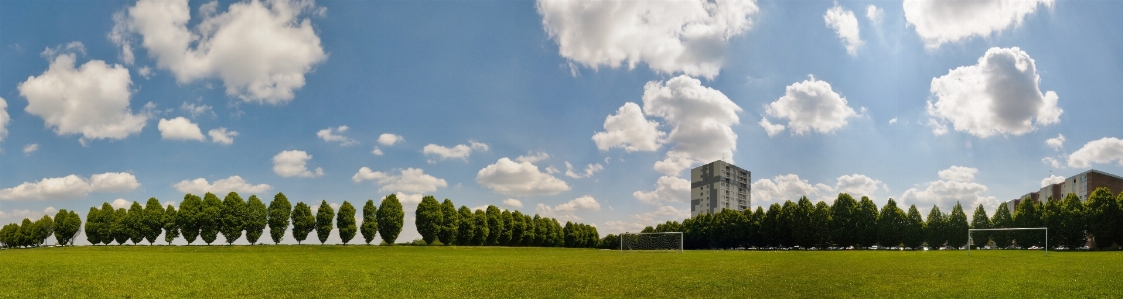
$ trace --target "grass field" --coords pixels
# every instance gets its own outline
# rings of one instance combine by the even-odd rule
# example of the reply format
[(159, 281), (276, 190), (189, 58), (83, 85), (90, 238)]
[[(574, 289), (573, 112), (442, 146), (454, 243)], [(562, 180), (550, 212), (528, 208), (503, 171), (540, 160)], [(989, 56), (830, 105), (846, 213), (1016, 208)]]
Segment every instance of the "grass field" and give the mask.
[(28, 298), (181, 297), (212, 298), (251, 297), (372, 297), (395, 298), (439, 297), (561, 298), (582, 297), (689, 297), (693, 298), (722, 297), (752, 298), (761, 297), (962, 297), (977, 298), (1018, 297), (1102, 298), (1123, 296), (1123, 252), (1051, 252), (1044, 258), (1041, 251), (974, 251), (970, 258), (965, 251), (838, 251), (834, 252), (752, 251), (623, 252), (598, 250), (547, 248), (320, 246), (110, 246), (0, 250), (0, 296)]

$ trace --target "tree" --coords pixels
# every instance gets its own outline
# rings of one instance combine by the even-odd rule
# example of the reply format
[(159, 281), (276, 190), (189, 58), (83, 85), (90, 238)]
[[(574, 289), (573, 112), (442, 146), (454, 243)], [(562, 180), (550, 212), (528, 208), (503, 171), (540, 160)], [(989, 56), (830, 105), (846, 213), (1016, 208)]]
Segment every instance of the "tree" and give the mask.
[(1063, 236), (1057, 232), (1062, 226), (1064, 216), (1063, 209), (1063, 200), (1053, 200), (1051, 199), (1044, 201), (1043, 205), (1038, 206), (1042, 208), (1041, 213), (1041, 222), (1044, 227), (1054, 229), (1053, 233), (1049, 234), (1046, 243), (1054, 247), (1060, 245)]
[(877, 222), (878, 212), (876, 204), (871, 201), (868, 197), (863, 196), (859, 203), (858, 210), (855, 216), (855, 221), (858, 243), (860, 247), (869, 247), (873, 245), (877, 242)]
[(33, 221), (25, 217), (20, 226), (20, 234), (18, 245), (25, 247), (37, 246), (37, 239), (38, 229)]
[(1121, 214), (1118, 203), (1108, 188), (1098, 188), (1091, 193), (1085, 203), (1085, 212), (1087, 216), (1087, 231), (1091, 236), (1096, 247), (1101, 248), (1111, 247), (1120, 232)]
[(347, 201), (343, 201), (345, 202), (340, 206), (338, 215), (337, 216), (336, 226), (338, 230), (341, 241), (345, 245), (351, 240), (353, 239), (357, 231), (355, 215), (356, 211), (353, 205)]
[(459, 221), (457, 230), (457, 235), (455, 239), (457, 245), (461, 245), (464, 246), (473, 244), (473, 240), (475, 236), (475, 221), (474, 214), (471, 209), (465, 206), (461, 206), (458, 211), (458, 217)]
[(55, 224), (52, 218), (49, 215), (45, 215), (34, 223), (36, 228), (35, 235), (34, 233), (36, 246), (40, 246), (44, 244), (47, 238), (54, 233), (54, 228)]
[(441, 209), (443, 218), (443, 222), (441, 228), (438, 238), (443, 245), (451, 245), (456, 242), (458, 231), (459, 233), (460, 220), (460, 215), (452, 201), (446, 198), (441, 204)]
[(499, 245), (500, 236), (503, 230), (503, 225), (502, 216), (500, 210), (493, 205), (489, 205), (486, 209), (488, 231), (486, 245), (492, 246)]
[(900, 245), (904, 240), (902, 231), (907, 217), (901, 209), (897, 207), (896, 203), (891, 197), (885, 206), (883, 206), (877, 220), (877, 233), (878, 243), (883, 247), (895, 247)]
[(70, 211), (63, 209), (58, 211), (58, 212), (54, 218), (54, 235), (59, 245), (71, 244), (79, 231), (81, 226), (81, 219), (74, 211)]
[(294, 208), (291, 214), (292, 226), (292, 234), (295, 240), (300, 244), (306, 239), (308, 235), (315, 227), (316, 223), (309, 206), (303, 202), (299, 202)]
[(195, 195), (189, 193), (184, 196), (184, 200), (180, 205), (180, 209), (177, 216), (177, 222), (181, 233), (189, 245), (199, 236), (201, 229), (202, 199)]
[[(1013, 219), (1006, 204), (1000, 204), (991, 220), (991, 224), (993, 228), (1008, 228), (1013, 227)], [(991, 238), (998, 248), (1008, 248), (1011, 244), (1012, 235), (1005, 231), (998, 231), (991, 234)]]
[(163, 219), (165, 211), (164, 209), (156, 198), (152, 197), (146, 203), (144, 210), (143, 225), (145, 226), (144, 237), (152, 246), (162, 232), (163, 226)]
[(812, 219), (812, 225), (814, 232), (815, 246), (819, 248), (825, 248), (830, 246), (833, 232), (830, 226), (831, 216), (831, 207), (822, 201), (820, 201), (815, 206), (815, 210)]
[(522, 238), (521, 245), (526, 246), (532, 246), (534, 241), (536, 238), (535, 230), (536, 232), (536, 224), (533, 217), (528, 214), (523, 214), (523, 225), (524, 225)]
[[(758, 248), (765, 246), (763, 238), (763, 225), (762, 223), (765, 216), (765, 213), (762, 207), (758, 206), (755, 212), (748, 216), (748, 210), (745, 211), (749, 222), (749, 227), (745, 237), (747, 242), (744, 246)], [(662, 228), (657, 227), (657, 230), (664, 232), (668, 232), (675, 231), (674, 227), (678, 226), (677, 222), (668, 221)]]
[(481, 246), (487, 244), (491, 238), (490, 231), (491, 224), (489, 222), (489, 218), (483, 210), (475, 210), (473, 218), (474, 222), (474, 234), (472, 240), (472, 245)]
[(815, 208), (808, 198), (805, 196), (800, 198), (792, 215), (792, 230), (794, 239), (794, 243), (804, 249), (813, 247), (815, 242), (815, 232), (813, 226), (813, 216)]
[(915, 205), (911, 205), (906, 217), (906, 225), (902, 231), (902, 239), (904, 246), (915, 249), (920, 247), (923, 243), (925, 239), (925, 222)]
[(926, 233), (927, 233), (926, 242), (928, 247), (935, 248), (943, 246), (947, 242), (946, 231), (946, 225), (947, 221), (942, 213), (937, 206), (934, 205), (927, 218)]
[(245, 232), (247, 241), (253, 245), (255, 245), (263, 234), (264, 230), (268, 223), (268, 209), (260, 199), (255, 195), (251, 195), (248, 200), (245, 209), (245, 219), (243, 225)]
[[(987, 229), (991, 228), (991, 224), (984, 207), (981, 203), (976, 209), (973, 215), (971, 225), (971, 229)], [(989, 241), (990, 232), (980, 231), (972, 233), (972, 240), (970, 240), (974, 246), (979, 247), (986, 246)]]
[[(793, 227), (794, 218), (796, 213), (797, 205), (788, 199), (782, 206), (782, 207), (779, 219), (779, 231), (778, 238), (781, 247), (792, 247), (797, 245), (796, 242), (795, 234)], [(708, 224), (709, 221), (703, 217), (700, 221), (695, 221), (701, 224)], [(708, 225), (699, 225), (699, 227), (705, 228)]]
[(498, 241), (498, 245), (503, 246), (508, 246), (513, 236), (513, 221), (512, 214), (507, 210), (503, 210), (501, 214), (502, 224), (502, 230)]
[(1060, 236), (1060, 245), (1070, 248), (1078, 248), (1084, 246), (1086, 241), (1085, 234), (1087, 227), (1085, 220), (1085, 214), (1084, 205), (1080, 198), (1073, 193), (1069, 193), (1063, 200), (1061, 210), (1062, 210), (1061, 225), (1057, 228), (1055, 233)]
[(378, 228), (379, 234), (384, 242), (389, 245), (392, 245), (400, 233), (404, 223), (404, 214), (401, 204), (395, 194), (390, 194), (383, 199), (378, 209), (377, 214)]
[(127, 215), (125, 224), (127, 227), (127, 233), (129, 238), (133, 243), (135, 245), (143, 240), (148, 233), (148, 227), (145, 222), (146, 217), (144, 209), (138, 202), (134, 201), (127, 212)]
[[(1016, 227), (1031, 228), (1041, 227), (1042, 223), (1038, 203), (1026, 196), (1016, 207), (1013, 216), (1014, 224)], [(1014, 234), (1015, 241), (1019, 247), (1026, 248), (1033, 246), (1038, 246), (1042, 245), (1043, 240), (1043, 232), (1037, 231), (1018, 231)]]
[(102, 241), (102, 237), (99, 233), (100, 226), (102, 225), (100, 219), (100, 211), (95, 207), (91, 207), (87, 214), (86, 224), (84, 230), (88, 242), (92, 245), (96, 245)]
[(318, 207), (315, 219), (315, 229), (317, 233), (317, 237), (321, 242), (321, 246), (325, 243), (330, 233), (333, 229), (332, 221), (335, 219), (335, 210), (323, 199), (321, 203)]
[(283, 193), (278, 192), (270, 203), (268, 209), (268, 226), (270, 230), (271, 239), (277, 244), (282, 240), (285, 232), (288, 228), (292, 211), (292, 206)]
[(831, 214), (830, 228), (833, 230), (831, 234), (833, 242), (841, 246), (857, 246), (857, 228), (855, 216), (858, 210), (858, 202), (846, 193), (839, 193), (830, 210)]
[(100, 217), (99, 221), (101, 224), (98, 233), (102, 242), (102, 244), (107, 245), (115, 241), (115, 236), (117, 229), (117, 214), (115, 209), (108, 203), (103, 202), (103, 204), (99, 213)]
[(510, 246), (518, 246), (522, 244), (522, 240), (525, 229), (525, 224), (523, 221), (523, 217), (522, 213), (516, 210), (510, 213), (511, 219), (511, 241), (507, 244)]
[(536, 213), (533, 219), (535, 223), (535, 240), (532, 242), (534, 246), (546, 246), (546, 241), (549, 236), (549, 224), (545, 218), (541, 217)]
[(957, 202), (949, 216), (947, 218), (947, 223), (945, 228), (945, 232), (949, 248), (950, 247), (959, 248), (967, 244), (967, 235), (969, 227), (968, 225), (967, 218), (959, 202)]
[(374, 204), (373, 200), (368, 199), (363, 208), (363, 221), (360, 228), (360, 231), (366, 244), (369, 245), (376, 235), (378, 231), (377, 212), (377, 208)]
[(761, 237), (765, 246), (772, 247), (776, 247), (780, 246), (779, 241), (780, 228), (779, 219), (782, 208), (779, 204), (773, 203), (769, 208), (761, 222)]
[(180, 234), (178, 217), (178, 213), (174, 206), (173, 207), (170, 203), (165, 210), (163, 221), (163, 225), (165, 240), (169, 245), (177, 238), (178, 238)]
[(113, 234), (113, 240), (117, 242), (119, 246), (127, 243), (132, 234), (131, 231), (130, 221), (127, 210), (123, 208), (119, 208), (114, 211), (114, 223), (112, 227)]
[(223, 200), (221, 211), (221, 231), (228, 244), (231, 244), (242, 236), (244, 223), (246, 219), (246, 205), (242, 198), (235, 192), (229, 192)]
[(222, 216), (223, 204), (214, 194), (209, 192), (204, 195), (202, 212), (200, 215), (200, 234), (204, 242), (209, 245), (217, 239), (218, 233), (222, 230), (223, 226)]
[(569, 248), (575, 247), (576, 239), (574, 228), (572, 222), (567, 221), (563, 229), (564, 237), (564, 246)]
[(432, 196), (424, 196), (418, 205), (415, 212), (415, 224), (418, 232), (426, 244), (431, 245), (437, 238), (443, 223), (443, 215), (440, 203)]

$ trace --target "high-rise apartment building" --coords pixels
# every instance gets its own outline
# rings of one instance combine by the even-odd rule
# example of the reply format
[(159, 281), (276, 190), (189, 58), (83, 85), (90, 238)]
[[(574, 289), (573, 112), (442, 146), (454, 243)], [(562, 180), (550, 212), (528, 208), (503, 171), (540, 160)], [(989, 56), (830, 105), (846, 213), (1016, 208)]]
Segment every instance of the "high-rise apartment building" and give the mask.
[(695, 217), (703, 213), (717, 213), (726, 208), (738, 211), (742, 211), (750, 208), (751, 200), (751, 172), (721, 160), (720, 160), (691, 169), (691, 216)]

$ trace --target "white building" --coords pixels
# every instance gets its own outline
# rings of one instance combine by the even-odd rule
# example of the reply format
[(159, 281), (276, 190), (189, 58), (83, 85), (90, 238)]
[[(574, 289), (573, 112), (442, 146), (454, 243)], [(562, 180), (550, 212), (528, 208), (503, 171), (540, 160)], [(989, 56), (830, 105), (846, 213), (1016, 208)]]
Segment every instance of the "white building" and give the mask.
[(741, 168), (720, 160), (691, 169), (691, 216), (695, 217), (703, 213), (717, 213), (726, 208), (738, 211), (749, 209), (751, 205), (751, 191), (750, 187), (751, 173)]

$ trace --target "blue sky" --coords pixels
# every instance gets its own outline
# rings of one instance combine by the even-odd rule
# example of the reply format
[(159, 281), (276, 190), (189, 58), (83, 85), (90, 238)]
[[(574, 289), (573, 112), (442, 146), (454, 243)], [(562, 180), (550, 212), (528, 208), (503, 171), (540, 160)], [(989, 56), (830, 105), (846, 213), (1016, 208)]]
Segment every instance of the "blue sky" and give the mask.
[[(772, 1), (706, 2), (490, 1), (456, 2), (357, 1), (279, 2), (7, 1), (0, 3), (0, 95), (5, 105), (0, 120), (0, 222), (6, 223), (73, 208), (84, 216), (89, 207), (117, 200), (179, 202), (185, 192), (237, 192), (269, 199), (279, 190), (295, 201), (357, 204), (396, 192), (406, 199), (408, 223), (419, 195), (434, 195), (468, 207), (497, 206), (596, 225), (603, 235), (688, 217), (688, 169), (722, 157), (753, 172), (753, 207), (807, 197), (832, 200), (838, 192), (917, 205), (925, 212), (934, 204), (947, 212), (955, 202), (992, 209), (999, 203), (1037, 189), (1052, 176), (1069, 176), (1091, 168), (1123, 175), (1123, 119), (1112, 111), (1123, 111), (1123, 63), (1119, 50), (1123, 35), (1119, 2), (1017, 1), (944, 2), (912, 1)], [(418, 238), (410, 222), (400, 240)]]

